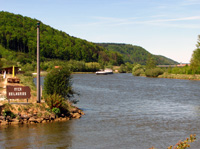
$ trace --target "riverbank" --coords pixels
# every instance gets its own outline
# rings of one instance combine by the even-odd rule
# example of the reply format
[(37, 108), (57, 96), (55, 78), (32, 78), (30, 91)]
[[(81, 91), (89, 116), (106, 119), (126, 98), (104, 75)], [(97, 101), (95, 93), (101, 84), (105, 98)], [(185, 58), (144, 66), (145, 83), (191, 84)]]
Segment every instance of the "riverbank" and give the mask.
[(164, 73), (163, 75), (159, 75), (158, 78), (162, 78), (177, 79), (192, 80), (200, 80), (200, 75), (195, 74), (193, 75), (179, 74), (172, 74)]
[[(27, 99), (20, 99), (10, 100), (10, 104), (6, 98), (6, 85), (17, 85), (24, 86), (23, 84), (9, 83), (7, 83), (7, 79), (5, 79), (0, 81), (0, 100), (0, 126), (10, 125), (17, 124), (23, 124), (40, 123), (44, 123), (58, 121), (65, 121), (73, 119), (77, 119), (81, 118), (82, 115), (84, 115), (83, 111), (76, 107), (72, 105), (73, 104), (69, 101), (65, 101), (66, 106), (67, 108), (65, 113), (55, 114), (49, 107), (45, 102), (43, 98), (42, 97), (41, 103), (37, 103), (36, 100), (36, 92), (35, 90), (31, 90), (31, 95), (30, 100), (29, 98), (27, 103)], [(8, 75), (7, 77), (12, 77)]]

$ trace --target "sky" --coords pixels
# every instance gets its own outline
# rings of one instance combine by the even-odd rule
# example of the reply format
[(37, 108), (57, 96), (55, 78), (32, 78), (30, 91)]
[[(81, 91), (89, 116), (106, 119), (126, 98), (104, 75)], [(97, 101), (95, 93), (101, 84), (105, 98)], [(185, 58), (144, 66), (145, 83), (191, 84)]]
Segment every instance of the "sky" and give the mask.
[(0, 11), (5, 11), (37, 19), (46, 24), (56, 29), (61, 30), (72, 36), (87, 40), (87, 41), (101, 43), (99, 42), (112, 43), (123, 43), (140, 46), (144, 48), (151, 53), (157, 55), (162, 55), (181, 63), (189, 63), (193, 52), (196, 48), (197, 41), (200, 34), (200, 0), (0, 0)]

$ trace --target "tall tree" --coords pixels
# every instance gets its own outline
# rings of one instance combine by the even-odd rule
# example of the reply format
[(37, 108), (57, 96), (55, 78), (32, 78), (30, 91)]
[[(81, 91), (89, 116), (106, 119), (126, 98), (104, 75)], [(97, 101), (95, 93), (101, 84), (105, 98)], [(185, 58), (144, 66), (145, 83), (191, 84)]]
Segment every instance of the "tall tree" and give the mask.
[(191, 69), (192, 69), (194, 73), (198, 71), (199, 69), (200, 71), (200, 36), (199, 34), (198, 39), (196, 46), (197, 47), (193, 52), (192, 57), (190, 61), (191, 65)]
[(156, 67), (156, 62), (154, 58), (150, 55), (149, 55), (147, 60), (146, 63), (146, 69), (151, 69)]

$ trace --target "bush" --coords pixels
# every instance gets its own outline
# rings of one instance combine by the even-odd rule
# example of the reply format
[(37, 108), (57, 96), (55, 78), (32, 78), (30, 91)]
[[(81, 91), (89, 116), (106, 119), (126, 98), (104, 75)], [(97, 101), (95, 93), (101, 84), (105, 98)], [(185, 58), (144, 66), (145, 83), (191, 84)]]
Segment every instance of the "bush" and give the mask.
[(86, 63), (86, 70), (89, 72), (93, 72), (98, 71), (101, 67), (99, 63), (95, 62), (88, 62), (90, 63)]
[(53, 112), (57, 115), (61, 114), (59, 113), (68, 114), (69, 112), (70, 105), (69, 101), (65, 101), (65, 99), (59, 95), (57, 94), (52, 94), (54, 95), (49, 95), (45, 97), (45, 101), (49, 107), (49, 109), (47, 108), (45, 109), (49, 112)]
[(53, 108), (52, 111), (54, 113), (57, 115), (59, 115), (61, 112), (59, 108)]
[(132, 73), (134, 76), (141, 76), (139, 75), (144, 74), (144, 70), (143, 69), (139, 69)]
[(139, 76), (144, 73), (144, 67), (143, 69), (142, 65), (138, 64), (134, 66), (132, 70), (132, 74), (135, 76)]
[(158, 77), (158, 76), (163, 74), (163, 70), (160, 68), (155, 68), (151, 69), (148, 69), (145, 71), (145, 75), (148, 77)]
[(3, 110), (5, 111), (2, 111), (3, 116), (6, 116), (4, 117), (10, 116), (12, 119), (16, 117), (16, 116), (12, 111), (8, 110)]
[(127, 71), (125, 64), (121, 64), (119, 70), (120, 73), (126, 73), (126, 69)]
[(54, 69), (48, 73), (44, 80), (44, 93), (47, 95), (51, 95), (55, 94), (59, 95), (64, 98), (66, 99), (72, 96), (74, 93), (72, 89), (71, 74), (68, 67), (61, 66), (60, 68), (56, 69)]
[(32, 76), (32, 73), (30, 72), (26, 72), (25, 71), (24, 76)]
[(7, 103), (3, 105), (4, 109), (3, 111), (2, 109), (2, 115), (6, 117), (9, 116), (12, 118), (15, 118), (17, 116), (10, 110), (13, 110), (13, 108), (11, 104)]

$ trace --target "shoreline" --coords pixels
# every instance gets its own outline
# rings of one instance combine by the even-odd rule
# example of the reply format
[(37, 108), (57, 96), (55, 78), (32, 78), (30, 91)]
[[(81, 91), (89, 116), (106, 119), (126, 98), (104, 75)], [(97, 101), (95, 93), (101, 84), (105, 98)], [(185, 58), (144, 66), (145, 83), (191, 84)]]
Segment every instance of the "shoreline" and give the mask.
[(160, 75), (159, 74), (158, 78), (163, 78), (174, 79), (178, 79), (189, 80), (200, 81), (200, 75), (195, 74), (193, 75), (179, 74), (170, 74), (164, 73), (166, 74)]
[[(42, 98), (41, 103), (37, 103), (36, 98), (36, 91), (32, 90), (31, 91), (31, 96), (27, 103), (27, 99), (11, 99), (11, 100), (10, 104), (6, 98), (6, 85), (11, 85), (24, 86), (24, 84), (18, 83), (7, 83), (7, 79), (5, 79), (0, 81), (0, 89), (1, 87), (0, 95), (5, 98), (3, 98), (0, 102), (0, 127), (2, 126), (11, 125), (15, 125), (19, 124), (19, 125), (36, 123), (49, 123), (59, 121), (67, 121), (73, 119), (79, 119), (85, 114), (82, 110), (75, 106), (69, 101), (66, 100), (65, 103), (66, 103), (68, 107), (67, 112), (63, 113), (57, 114), (51, 111), (49, 107), (44, 100)], [(7, 74), (7, 78), (12, 76), (8, 75)]]

